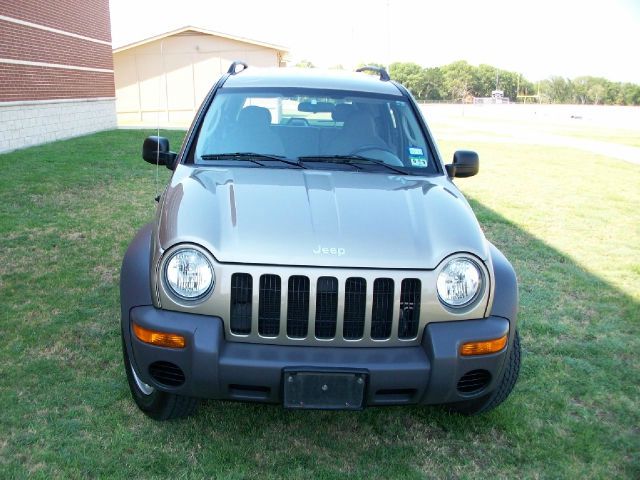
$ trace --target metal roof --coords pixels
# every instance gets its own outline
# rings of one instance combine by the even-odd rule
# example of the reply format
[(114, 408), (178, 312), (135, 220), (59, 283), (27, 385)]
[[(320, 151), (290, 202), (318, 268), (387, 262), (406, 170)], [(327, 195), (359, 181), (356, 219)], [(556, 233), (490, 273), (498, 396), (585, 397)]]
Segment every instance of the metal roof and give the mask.
[(280, 87), (288, 87), (356, 91), (402, 96), (401, 92), (392, 82), (380, 80), (378, 76), (338, 70), (325, 70), (313, 68), (297, 68), (293, 67), (281, 68), (260, 68), (250, 67), (234, 75), (229, 76), (225, 83), (223, 88)]
[(246, 38), (209, 30), (198, 27), (190, 26), (186, 26), (175, 30), (167, 32), (151, 37), (113, 49), (113, 53), (116, 53), (143, 45), (158, 40), (191, 31), (201, 34), (215, 36), (236, 41), (271, 49), (286, 53), (289, 51), (287, 47)]

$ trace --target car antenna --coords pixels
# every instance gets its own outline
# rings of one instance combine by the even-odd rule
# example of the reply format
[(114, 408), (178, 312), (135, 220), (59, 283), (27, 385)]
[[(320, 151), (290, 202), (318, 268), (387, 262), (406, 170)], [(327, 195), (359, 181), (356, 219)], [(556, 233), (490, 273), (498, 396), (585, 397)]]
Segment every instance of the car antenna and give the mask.
[[(158, 147), (156, 151), (156, 161), (155, 184), (155, 201), (159, 202), (160, 197), (159, 192), (159, 162), (160, 148)], [(162, 76), (160, 75), (158, 78), (159, 85), (158, 86), (158, 100), (157, 123), (157, 137), (160, 138), (160, 107), (162, 95), (161, 94), (161, 80)], [(160, 48), (161, 54), (160, 58), (162, 63), (163, 71), (164, 69), (163, 42), (163, 40), (161, 40)]]

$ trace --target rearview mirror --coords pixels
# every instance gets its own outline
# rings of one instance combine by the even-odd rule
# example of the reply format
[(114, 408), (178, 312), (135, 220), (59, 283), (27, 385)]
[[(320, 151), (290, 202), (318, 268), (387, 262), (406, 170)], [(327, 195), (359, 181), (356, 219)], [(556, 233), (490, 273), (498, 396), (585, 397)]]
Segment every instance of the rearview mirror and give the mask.
[(460, 178), (470, 177), (476, 175), (479, 170), (479, 157), (476, 152), (463, 150), (459, 150), (454, 153), (453, 159), (453, 163), (445, 166), (448, 174), (451, 178), (455, 177)]
[(150, 136), (143, 141), (142, 156), (146, 162), (153, 164), (165, 165), (168, 169), (173, 170), (174, 168), (174, 164), (177, 154), (170, 151), (169, 141), (166, 137)]
[(333, 112), (334, 108), (334, 104), (327, 102), (314, 102), (316, 103), (308, 102), (300, 102), (298, 105), (298, 111), (302, 112), (315, 113), (328, 113)]

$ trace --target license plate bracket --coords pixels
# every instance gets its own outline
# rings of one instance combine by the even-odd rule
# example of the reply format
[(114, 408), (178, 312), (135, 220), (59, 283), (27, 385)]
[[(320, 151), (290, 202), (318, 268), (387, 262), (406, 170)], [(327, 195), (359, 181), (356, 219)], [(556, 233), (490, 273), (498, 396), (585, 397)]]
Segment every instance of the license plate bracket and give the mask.
[(362, 410), (364, 406), (364, 394), (367, 382), (367, 373), (362, 371), (335, 371), (299, 369), (285, 369), (283, 373), (284, 377), (284, 398), (283, 403), (285, 408), (294, 409), (350, 410)]

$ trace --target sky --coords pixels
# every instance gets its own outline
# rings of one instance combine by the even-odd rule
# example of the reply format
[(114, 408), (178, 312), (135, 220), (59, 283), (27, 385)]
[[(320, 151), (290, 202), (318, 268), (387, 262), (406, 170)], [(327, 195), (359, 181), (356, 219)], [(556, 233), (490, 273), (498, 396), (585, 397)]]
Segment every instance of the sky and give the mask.
[(610, 80), (640, 83), (640, 66), (638, 50), (640, 46), (640, 0), (484, 0), (480, 1), (464, 0), (315, 0), (178, 0), (110, 0), (113, 48), (188, 25), (285, 46), (289, 51), (290, 64), (305, 59), (320, 67), (342, 66), (348, 69), (365, 62), (388, 64), (393, 61), (411, 61), (426, 67), (438, 66), (464, 59), (475, 65), (483, 63), (521, 73), (532, 82), (554, 75), (572, 78), (584, 75), (601, 76)]

